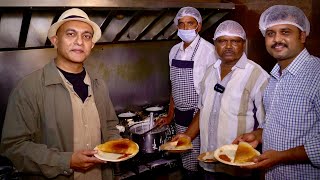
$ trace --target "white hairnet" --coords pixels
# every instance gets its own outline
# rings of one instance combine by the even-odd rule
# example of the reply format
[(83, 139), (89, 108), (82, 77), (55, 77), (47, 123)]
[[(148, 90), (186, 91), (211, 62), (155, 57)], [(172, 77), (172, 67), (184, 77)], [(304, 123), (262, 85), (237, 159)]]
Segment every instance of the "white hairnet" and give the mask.
[(289, 24), (293, 25), (297, 27), (302, 31), (305, 31), (307, 36), (309, 35), (310, 31), (310, 25), (309, 21), (302, 10), (294, 6), (284, 5), (276, 5), (271, 7), (270, 7), (261, 14), (259, 22), (259, 28), (264, 37), (265, 35), (266, 29), (272, 26), (282, 24)]
[(190, 16), (194, 18), (195, 18), (198, 23), (202, 23), (202, 18), (200, 13), (196, 8), (190, 7), (184, 7), (180, 9), (177, 14), (175, 18), (174, 17), (174, 21), (175, 25), (178, 25), (178, 20), (185, 16)]
[(237, 22), (231, 20), (227, 20), (219, 24), (219, 25), (216, 29), (213, 40), (215, 40), (219, 37), (224, 36), (236, 36), (242, 38), (244, 40), (246, 40), (246, 34), (242, 26)]

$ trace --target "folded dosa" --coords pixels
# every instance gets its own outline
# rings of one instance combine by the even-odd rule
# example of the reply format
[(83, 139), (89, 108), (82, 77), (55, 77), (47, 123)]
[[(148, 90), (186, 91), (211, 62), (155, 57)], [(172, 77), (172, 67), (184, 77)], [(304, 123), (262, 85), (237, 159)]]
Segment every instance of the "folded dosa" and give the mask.
[(235, 154), (234, 163), (241, 163), (252, 162), (253, 158), (259, 155), (258, 153), (249, 143), (245, 142), (240, 142), (237, 149)]
[(130, 155), (136, 153), (138, 150), (137, 144), (132, 141), (128, 139), (119, 139), (117, 140), (113, 140), (106, 142), (103, 144), (98, 145), (97, 148), (101, 151), (108, 153), (126, 154)]
[(160, 149), (163, 150), (183, 150), (192, 148), (192, 145), (190, 139), (189, 139), (185, 137), (180, 137), (178, 140), (170, 142), (168, 142), (160, 146)]
[(189, 138), (185, 137), (180, 137), (178, 140), (177, 145), (176, 143), (176, 147), (182, 148), (185, 147), (189, 147), (191, 144), (191, 142)]

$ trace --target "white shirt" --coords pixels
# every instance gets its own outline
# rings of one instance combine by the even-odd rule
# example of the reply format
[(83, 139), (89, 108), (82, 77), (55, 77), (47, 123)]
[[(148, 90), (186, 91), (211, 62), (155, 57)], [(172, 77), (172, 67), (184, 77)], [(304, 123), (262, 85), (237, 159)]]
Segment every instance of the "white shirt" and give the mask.
[[(262, 100), (264, 90), (268, 82), (269, 74), (265, 71), (257, 64), (247, 58), (244, 52), (242, 56), (229, 74), (224, 79), (229, 79), (222, 94), (214, 90), (214, 85), (221, 82), (219, 74), (220, 65), (214, 65), (210, 66), (205, 74), (202, 82), (201, 83), (201, 89), (199, 101), (200, 115), (200, 129), (201, 149), (201, 153), (205, 152), (209, 150), (214, 150), (222, 145), (229, 144), (239, 135), (253, 130), (255, 121), (253, 112), (254, 106), (257, 108), (256, 117), (259, 123), (265, 120), (265, 113)], [(209, 138), (215, 138), (215, 140), (210, 139), (211, 142), (214, 142), (214, 147), (209, 143)], [(216, 127), (209, 127), (209, 120), (214, 125), (211, 125)], [(216, 101), (220, 101), (220, 103), (215, 103)], [(213, 129), (217, 129), (213, 132), (211, 130)], [(218, 64), (220, 60), (217, 61)]]
[(215, 52), (214, 45), (197, 35), (197, 36), (189, 46), (185, 49), (183, 47), (183, 42), (181, 42), (172, 47), (169, 54), (169, 66), (171, 66), (172, 59), (173, 59), (176, 54), (177, 53), (176, 59), (179, 60), (183, 60), (190, 61), (193, 53), (196, 47), (199, 38), (201, 38), (201, 40), (197, 51), (193, 59), (194, 63), (193, 73), (194, 79), (194, 85), (197, 93), (199, 94), (200, 90), (200, 89), (199, 85), (207, 68), (217, 60)]

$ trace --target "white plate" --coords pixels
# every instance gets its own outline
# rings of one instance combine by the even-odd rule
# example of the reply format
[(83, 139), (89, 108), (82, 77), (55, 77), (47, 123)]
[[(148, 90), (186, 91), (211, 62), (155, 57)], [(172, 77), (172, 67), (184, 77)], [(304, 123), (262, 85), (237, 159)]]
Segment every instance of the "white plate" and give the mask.
[[(238, 145), (234, 144), (230, 144), (232, 145), (225, 145), (217, 149), (216, 150), (214, 153), (214, 157), (219, 161), (225, 164), (236, 166), (243, 166), (250, 165), (254, 164), (254, 162), (238, 163), (234, 163), (235, 154), (238, 147)], [(219, 156), (221, 155), (224, 154), (228, 156), (231, 161), (229, 162), (222, 159)], [(260, 152), (256, 150), (257, 154), (260, 155)]]
[(198, 160), (206, 163), (210, 163), (217, 162), (217, 161), (214, 156), (214, 151), (211, 151), (203, 153), (198, 156)]
[(123, 118), (128, 118), (136, 116), (136, 114), (129, 112), (125, 112), (127, 113), (122, 113), (117, 116)]
[(135, 156), (139, 151), (139, 146), (135, 143), (138, 148), (138, 150), (134, 153), (130, 155), (120, 154), (112, 153), (108, 153), (98, 150), (98, 148), (96, 147), (93, 149), (96, 150), (99, 152), (96, 154), (94, 154), (95, 157), (101, 160), (112, 162), (119, 162), (127, 160)]

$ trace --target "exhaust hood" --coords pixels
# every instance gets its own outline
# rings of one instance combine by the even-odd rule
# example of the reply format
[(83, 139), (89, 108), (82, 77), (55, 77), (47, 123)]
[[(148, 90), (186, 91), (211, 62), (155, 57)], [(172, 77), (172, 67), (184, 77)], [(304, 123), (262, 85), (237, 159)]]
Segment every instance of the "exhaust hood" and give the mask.
[(100, 44), (107, 43), (122, 43), (142, 41), (155, 41), (174, 40), (178, 39), (176, 34), (177, 30), (173, 22), (174, 17), (180, 8), (186, 6), (191, 6), (197, 8), (200, 12), (203, 18), (203, 26), (200, 34), (204, 33), (236, 7), (233, 3), (221, 3), (220, 1), (208, 0), (189, 0), (185, 1), (179, 0), (175, 1), (171, 0), (153, 1), (147, 0), (56, 0), (0, 0), (0, 51), (52, 47), (51, 43), (47, 38), (47, 32), (52, 23), (57, 21), (62, 12), (72, 7), (77, 7), (83, 9), (93, 21), (99, 25), (102, 31), (102, 38), (96, 43)]

